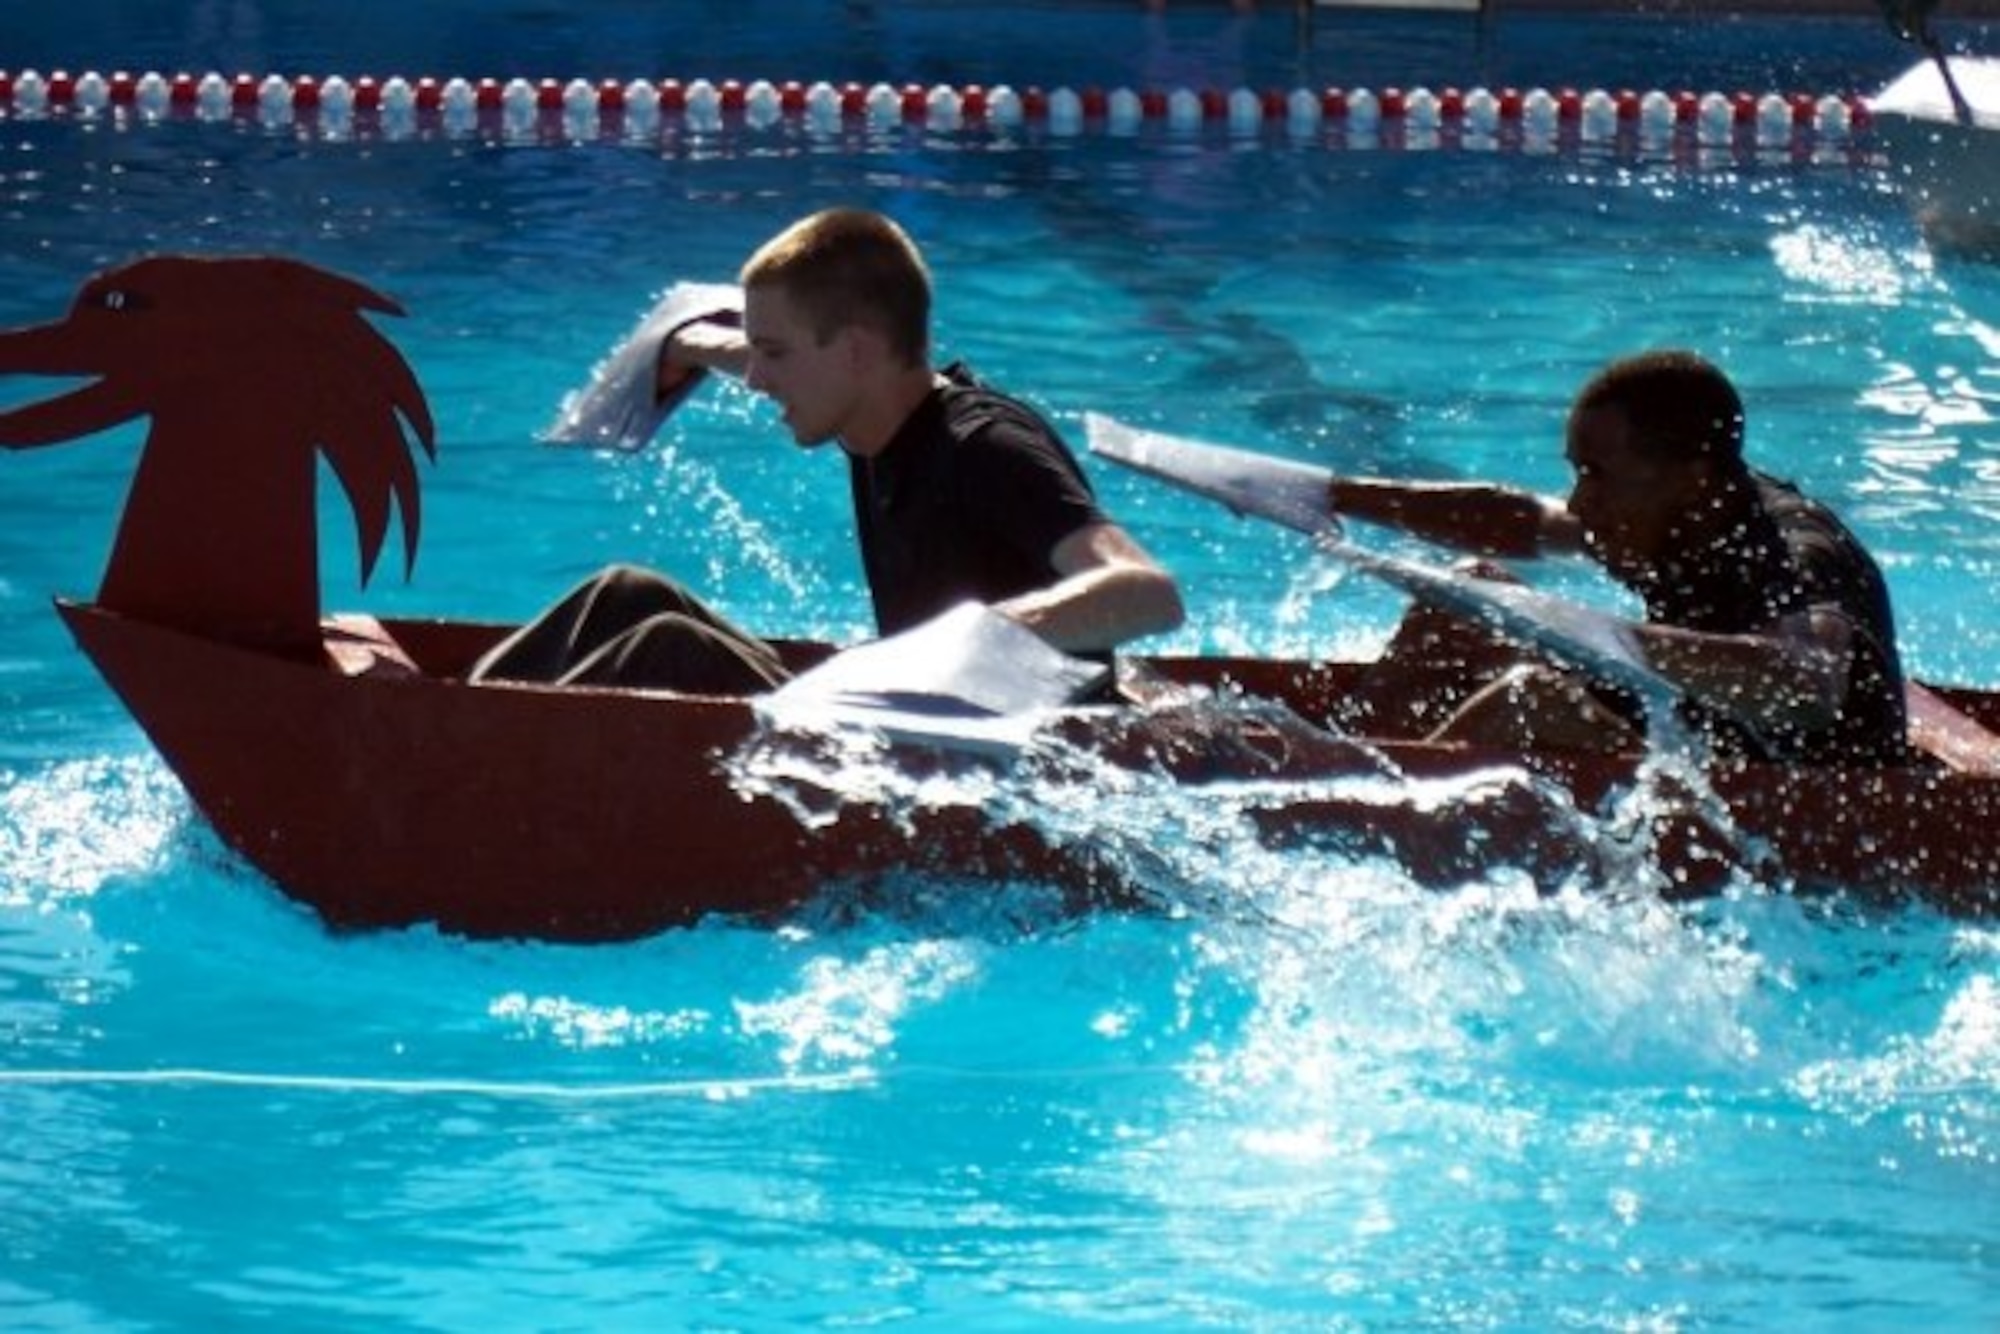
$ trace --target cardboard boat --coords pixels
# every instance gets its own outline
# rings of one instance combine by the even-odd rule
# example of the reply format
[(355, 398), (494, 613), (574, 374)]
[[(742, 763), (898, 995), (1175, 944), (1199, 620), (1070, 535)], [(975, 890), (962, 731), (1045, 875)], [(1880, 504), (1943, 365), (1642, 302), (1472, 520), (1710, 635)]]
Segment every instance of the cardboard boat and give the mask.
[[(1504, 862), (1550, 877), (1587, 871), (1600, 850), (1566, 837), (1561, 814), (1602, 810), (1639, 781), (1641, 755), (1501, 754), (1340, 735), (1326, 727), (1364, 665), (1213, 656), (1135, 660), (1153, 704), (1085, 703), (1073, 698), (1085, 681), (1032, 646), (1000, 647), (1052, 692), (995, 705), (967, 696), (957, 667), (935, 674), (897, 644), (890, 659), (917, 663), (915, 685), (858, 695), (833, 646), (792, 640), (779, 649), (808, 685), (781, 701), (468, 681), (470, 664), (512, 627), (481, 622), (326, 615), (319, 604), (314, 476), (323, 457), (355, 506), (365, 576), (399, 513), (412, 560), (420, 517), (414, 456), (432, 448), (429, 412), (408, 366), (364, 316), (398, 314), (394, 304), (353, 282), (287, 259), (154, 257), (89, 280), (62, 321), (0, 333), (0, 372), (92, 377), (83, 387), (0, 414), (0, 445), (52, 445), (146, 414), (153, 422), (98, 597), (56, 604), (69, 629), (229, 849), (336, 927), (426, 924), (469, 935), (581, 940), (629, 939), (714, 914), (774, 917), (836, 882), (918, 872), (972, 880), (1025, 879), (1061, 885), (1085, 904), (1145, 903), (1148, 889), (1120, 853), (1020, 813), (745, 788), (734, 762), (747, 745), (862, 728), (908, 772), (1018, 763), (1049, 741), (1225, 801), (1259, 837), (1391, 857), (1425, 882), (1457, 883)], [(2000, 908), (2000, 784), (1985, 723), (2000, 726), (2000, 696), (1957, 689), (1924, 695), (1935, 729), (1961, 749), (1960, 760), (1865, 772), (1737, 764), (1711, 775), (1715, 805), (1660, 813), (1647, 844), (1666, 894), (1707, 894), (1743, 871), (1982, 917)], [(1386, 776), (1417, 784), (1484, 773), (1523, 775), (1443, 805), (1342, 792), (1336, 779)], [(994, 626), (974, 614), (919, 631), (962, 659)]]

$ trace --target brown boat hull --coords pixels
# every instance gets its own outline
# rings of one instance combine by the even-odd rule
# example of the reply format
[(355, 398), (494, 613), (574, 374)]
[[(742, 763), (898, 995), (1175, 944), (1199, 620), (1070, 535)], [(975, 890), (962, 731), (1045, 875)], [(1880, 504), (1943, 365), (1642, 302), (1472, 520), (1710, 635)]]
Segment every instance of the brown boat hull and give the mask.
[[(336, 927), (429, 924), (460, 934), (575, 940), (631, 939), (711, 914), (778, 915), (833, 882), (907, 871), (1055, 882), (1103, 902), (1128, 894), (1110, 861), (966, 807), (889, 813), (854, 802), (808, 824), (784, 800), (740, 793), (721, 768), (759, 729), (744, 702), (614, 691), (466, 684), (462, 671), (505, 627), (438, 621), (393, 622), (374, 645), (365, 637), (319, 663), (231, 645), (78, 604), (58, 604), (70, 629), (229, 848)], [(1987, 916), (2000, 909), (2000, 781), (1923, 768), (1855, 771), (1739, 766), (1711, 776), (1723, 819), (1667, 816), (1654, 832), (1665, 887), (1686, 894), (1710, 893), (1746, 864), (1797, 885), (1830, 886), (1885, 899), (1911, 895), (1956, 915)], [(1273, 804), (1249, 813), (1274, 842), (1328, 838), (1397, 857), (1427, 881), (1474, 875), (1485, 858), (1558, 871), (1583, 864), (1596, 850), (1560, 846), (1543, 810), (1505, 801), (1437, 813), (1291, 795), (1278, 783)], [(1108, 753), (1198, 783), (1224, 778), (1312, 779), (1362, 768), (1364, 748), (1329, 736), (1267, 747), (1167, 727), (1109, 744)], [(1410, 742), (1367, 747), (1413, 778), (1451, 778), (1499, 765), (1530, 769), (1577, 809), (1594, 812), (1634, 782), (1631, 759), (1570, 754), (1494, 755)], [(1324, 718), (1341, 688), (1341, 666), (1207, 658), (1152, 660), (1164, 677), (1282, 700), (1304, 719)]]
[[(430, 924), (465, 935), (578, 940), (631, 939), (715, 913), (763, 916), (783, 912), (833, 881), (908, 869), (1095, 880), (1087, 865), (1049, 849), (1027, 829), (990, 829), (974, 810), (930, 812), (914, 830), (858, 803), (807, 829), (780, 800), (739, 796), (717, 766), (755, 731), (753, 713), (742, 703), (588, 690), (475, 685), (447, 676), (389, 671), (353, 674), (177, 632), (80, 604), (59, 604), (72, 632), (228, 847), (336, 927)], [(412, 622), (397, 637), (468, 662), (497, 628)]]

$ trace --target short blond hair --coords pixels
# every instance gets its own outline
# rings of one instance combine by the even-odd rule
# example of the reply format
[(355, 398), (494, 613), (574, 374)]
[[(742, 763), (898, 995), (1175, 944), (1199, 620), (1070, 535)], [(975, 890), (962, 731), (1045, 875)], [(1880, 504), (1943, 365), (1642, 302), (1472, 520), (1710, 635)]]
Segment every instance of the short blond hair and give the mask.
[(780, 287), (801, 310), (822, 344), (845, 326), (864, 325), (878, 332), (907, 364), (916, 366), (928, 359), (931, 288), (929, 272), (917, 246), (897, 223), (881, 214), (859, 208), (833, 208), (800, 219), (760, 247), (744, 264), (739, 275), (743, 287)]

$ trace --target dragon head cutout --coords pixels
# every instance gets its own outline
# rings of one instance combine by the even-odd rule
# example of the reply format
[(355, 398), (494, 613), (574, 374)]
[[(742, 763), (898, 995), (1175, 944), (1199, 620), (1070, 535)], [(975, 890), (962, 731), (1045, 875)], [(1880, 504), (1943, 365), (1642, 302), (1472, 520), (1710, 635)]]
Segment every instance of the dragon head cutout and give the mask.
[(146, 415), (152, 422), (99, 600), (110, 608), (243, 638), (306, 637), (319, 618), (315, 475), (322, 456), (345, 490), (359, 529), (362, 579), (371, 576), (394, 510), (402, 515), (406, 571), (414, 560), (420, 527), (419, 488), (411, 440), (434, 458), (434, 429), (424, 396), (402, 355), (370, 324), (367, 313), (400, 315), (401, 307), (357, 282), (287, 258), (155, 256), (113, 268), (87, 280), (60, 321), (0, 333), (0, 373), (83, 378), (82, 386), (0, 413), (0, 445), (32, 448), (90, 435)]

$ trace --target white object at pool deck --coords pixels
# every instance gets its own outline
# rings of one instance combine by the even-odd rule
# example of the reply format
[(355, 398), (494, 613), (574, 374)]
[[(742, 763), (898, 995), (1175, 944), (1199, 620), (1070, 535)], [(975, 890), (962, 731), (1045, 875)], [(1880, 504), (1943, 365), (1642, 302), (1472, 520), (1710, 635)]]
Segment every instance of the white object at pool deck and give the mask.
[(1925, 57), (1866, 102), (1878, 135), (1895, 170), (1903, 178), (1923, 228), (1932, 239), (1955, 249), (2000, 255), (2000, 215), (1992, 205), (2000, 196), (2000, 57), (1949, 56), (1950, 77), (1967, 104), (1971, 122), (1962, 122), (1938, 62)]

